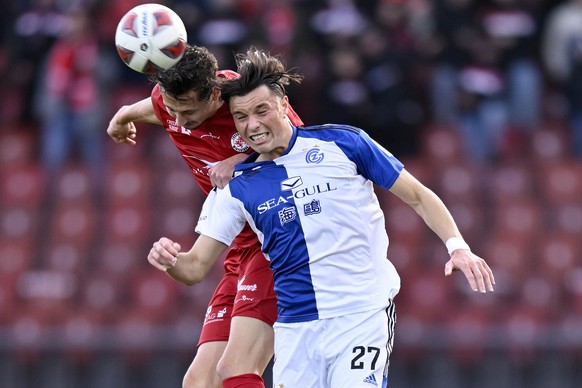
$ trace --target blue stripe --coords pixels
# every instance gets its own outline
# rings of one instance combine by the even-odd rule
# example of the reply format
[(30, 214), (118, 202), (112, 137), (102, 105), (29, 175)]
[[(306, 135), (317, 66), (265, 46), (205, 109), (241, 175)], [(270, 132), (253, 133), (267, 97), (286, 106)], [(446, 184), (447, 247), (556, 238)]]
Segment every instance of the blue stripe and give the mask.
[[(320, 139), (324, 141), (334, 142), (350, 160), (356, 164), (359, 173), (373, 182), (386, 189), (389, 189), (398, 177), (403, 167), (402, 163), (391, 154), (374, 142), (366, 132), (358, 128), (346, 125), (327, 124), (322, 126), (302, 127), (297, 128), (297, 136)], [(386, 168), (389, 166), (393, 168)]]
[(319, 319), (315, 296), (309, 264), (309, 256), (299, 215), (292, 192), (281, 190), (281, 182), (288, 178), (287, 169), (272, 162), (253, 163), (253, 171), (245, 164), (245, 173), (231, 181), (230, 187), (231, 195), (241, 201), (251, 216), (258, 230), (264, 234), (263, 251), (268, 254), (271, 261), (270, 266), (275, 274), (275, 290), (278, 300), (278, 321), (285, 323), (306, 321)]

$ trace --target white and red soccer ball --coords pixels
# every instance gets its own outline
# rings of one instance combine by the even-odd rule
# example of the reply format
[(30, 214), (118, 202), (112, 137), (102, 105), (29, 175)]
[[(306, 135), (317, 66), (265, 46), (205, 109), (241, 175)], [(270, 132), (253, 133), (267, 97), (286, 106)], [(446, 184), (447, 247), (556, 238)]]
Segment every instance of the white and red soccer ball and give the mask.
[(187, 42), (187, 34), (185, 26), (179, 16), (171, 9), (160, 4), (150, 3), (139, 5), (128, 11), (121, 19), (116, 29), (115, 40), (117, 51), (123, 62), (135, 71), (148, 74), (169, 69), (181, 59), (185, 51)]

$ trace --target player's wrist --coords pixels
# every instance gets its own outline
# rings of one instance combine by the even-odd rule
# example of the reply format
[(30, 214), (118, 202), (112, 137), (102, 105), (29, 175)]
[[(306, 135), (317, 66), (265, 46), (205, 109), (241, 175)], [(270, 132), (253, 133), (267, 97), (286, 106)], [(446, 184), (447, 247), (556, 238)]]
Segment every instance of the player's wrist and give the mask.
[(468, 244), (465, 242), (463, 238), (459, 237), (450, 237), (445, 243), (446, 247), (449, 254), (450, 256), (455, 250), (462, 249), (467, 250), (471, 250)]

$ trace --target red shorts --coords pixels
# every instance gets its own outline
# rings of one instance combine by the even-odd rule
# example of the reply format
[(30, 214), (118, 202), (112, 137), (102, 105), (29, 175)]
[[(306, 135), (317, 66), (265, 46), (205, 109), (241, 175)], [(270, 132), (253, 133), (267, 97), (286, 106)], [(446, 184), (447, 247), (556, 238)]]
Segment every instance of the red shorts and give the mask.
[(229, 337), (231, 320), (232, 316), (244, 316), (258, 319), (272, 326), (277, 318), (276, 296), (274, 290), (273, 276), (268, 261), (261, 250), (261, 246), (258, 242), (252, 246), (243, 248), (234, 247), (229, 249), (225, 258), (225, 263), (232, 262), (239, 262), (238, 273), (233, 270), (231, 265), (225, 265), (225, 274), (216, 289), (209, 303), (199, 341), (198, 346), (205, 342), (222, 341), (227, 341)]

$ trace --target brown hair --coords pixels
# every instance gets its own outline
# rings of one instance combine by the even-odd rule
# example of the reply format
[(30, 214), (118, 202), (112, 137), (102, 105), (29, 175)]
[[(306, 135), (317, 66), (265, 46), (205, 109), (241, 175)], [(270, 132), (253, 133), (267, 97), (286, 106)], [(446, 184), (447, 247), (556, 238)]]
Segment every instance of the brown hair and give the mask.
[(180, 61), (175, 65), (169, 69), (155, 74), (151, 76), (151, 80), (158, 83), (162, 91), (177, 99), (181, 96), (191, 91), (197, 92), (199, 101), (208, 101), (213, 89), (218, 86), (219, 82), (216, 75), (218, 68), (217, 58), (204, 47), (188, 45), (184, 54)]
[(286, 93), (285, 87), (291, 83), (300, 84), (303, 78), (300, 74), (296, 73), (294, 69), (286, 70), (282, 61), (266, 52), (255, 48), (251, 48), (244, 54), (236, 54), (237, 71), (240, 75), (238, 78), (229, 80), (223, 83), (221, 87), (221, 94), (224, 101), (228, 104), (232, 97), (245, 95), (260, 86), (265, 85), (274, 93), (283, 97)]

